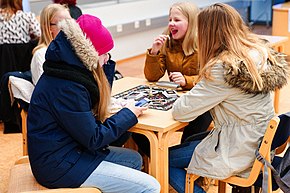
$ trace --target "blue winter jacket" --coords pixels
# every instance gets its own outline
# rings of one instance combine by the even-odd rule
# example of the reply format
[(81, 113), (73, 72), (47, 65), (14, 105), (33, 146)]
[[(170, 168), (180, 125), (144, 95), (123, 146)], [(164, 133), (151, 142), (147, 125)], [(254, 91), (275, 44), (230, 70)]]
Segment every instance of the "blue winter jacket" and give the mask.
[[(28, 112), (28, 149), (30, 162), (33, 174), (39, 183), (49, 188), (72, 187), (79, 187), (99, 165), (104, 159), (109, 151), (106, 147), (126, 131), (137, 123), (137, 118), (129, 109), (125, 108), (109, 118), (103, 123), (96, 121), (93, 115), (90, 94), (86, 87), (77, 82), (47, 75), (44, 70), (44, 73), (36, 86), (32, 96)], [(65, 34), (61, 31), (56, 38), (49, 46), (46, 55), (46, 61), (68, 64), (86, 69), (73, 50), (71, 44), (66, 38)]]

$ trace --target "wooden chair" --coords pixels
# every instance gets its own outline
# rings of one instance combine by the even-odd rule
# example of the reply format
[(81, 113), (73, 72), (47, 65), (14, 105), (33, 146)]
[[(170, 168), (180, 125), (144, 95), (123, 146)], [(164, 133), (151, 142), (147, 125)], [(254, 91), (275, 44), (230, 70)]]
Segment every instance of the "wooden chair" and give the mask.
[(20, 157), (15, 163), (10, 172), (10, 176), (8, 188), (8, 193), (17, 193), (21, 192), (30, 193), (38, 192), (43, 193), (101, 193), (101, 191), (96, 188), (67, 188), (53, 189), (49, 189), (39, 184), (34, 177), (32, 172), (31, 169), (28, 157), (27, 144), (27, 112), (24, 110), (21, 111), (22, 125), (23, 148), (23, 155), (25, 156)]
[[(252, 186), (255, 182), (259, 175), (261, 170), (263, 170), (263, 164), (259, 161), (256, 159), (252, 167), (250, 174), (248, 178), (243, 178), (235, 176), (233, 176), (223, 180), (219, 180), (218, 186), (219, 184), (218, 191), (220, 193), (225, 193), (226, 191), (226, 183), (228, 183), (239, 186), (243, 187), (247, 187)], [(270, 162), (271, 156), (270, 158), (271, 146), (272, 142), (280, 120), (277, 116), (270, 120), (270, 121), (267, 128), (260, 147), (259, 152), (266, 160)], [(194, 181), (200, 177), (200, 176), (193, 174), (191, 174), (187, 173), (186, 176), (185, 193), (193, 193), (194, 191)], [(267, 168), (268, 174), (268, 193), (272, 193), (271, 169)]]
[(39, 192), (48, 193), (101, 193), (101, 191), (95, 188), (68, 188), (52, 189), (48, 189), (40, 185), (35, 179), (32, 173), (30, 165), (28, 158), (28, 156), (24, 156), (22, 157), (16, 161), (15, 165), (11, 169), (9, 182), (8, 189), (8, 193), (18, 193), (22, 192), (29, 193)]
[(22, 134), (23, 144), (23, 156), (24, 156), (28, 155), (27, 140), (27, 110), (26, 112), (23, 108), (21, 111), (22, 130)]

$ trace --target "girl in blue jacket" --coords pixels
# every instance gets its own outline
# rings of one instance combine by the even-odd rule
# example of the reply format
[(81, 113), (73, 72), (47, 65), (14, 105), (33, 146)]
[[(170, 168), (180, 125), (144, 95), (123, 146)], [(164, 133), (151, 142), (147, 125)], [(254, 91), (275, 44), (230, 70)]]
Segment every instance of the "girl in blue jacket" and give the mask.
[(78, 20), (66, 19), (59, 22), (58, 26), (61, 31), (49, 46), (46, 55), (46, 60), (43, 66), (44, 72), (34, 90), (30, 103), (28, 114), (28, 149), (30, 162), (33, 174), (39, 183), (49, 188), (58, 188), (87, 186), (96, 187), (103, 192), (134, 193), (146, 192), (155, 193), (160, 192), (160, 186), (157, 180), (151, 176), (140, 171), (142, 164), (142, 158), (136, 151), (117, 147), (111, 147), (107, 145), (114, 141), (138, 122), (137, 118), (147, 108), (130, 106), (109, 117), (108, 110), (110, 99), (110, 87), (103, 68), (107, 68), (108, 52), (112, 49), (114, 44), (111, 35), (98, 18), (90, 15), (82, 15)]

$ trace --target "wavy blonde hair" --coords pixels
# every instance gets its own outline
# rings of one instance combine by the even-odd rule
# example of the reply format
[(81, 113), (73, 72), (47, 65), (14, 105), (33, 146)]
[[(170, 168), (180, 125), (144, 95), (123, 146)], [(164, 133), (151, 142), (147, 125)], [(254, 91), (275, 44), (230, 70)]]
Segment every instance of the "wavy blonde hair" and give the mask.
[[(176, 8), (187, 18), (188, 22), (188, 28), (183, 41), (182, 43), (182, 47), (184, 52), (186, 56), (190, 55), (197, 51), (197, 16), (199, 12), (199, 10), (197, 6), (193, 3), (189, 2), (177, 2), (179, 3), (175, 3), (170, 7), (169, 14), (173, 8)], [(172, 36), (171, 35), (168, 26), (166, 30), (165, 30), (164, 34)], [(163, 46), (163, 54), (165, 51), (165, 46)], [(169, 41), (174, 41), (171, 37)], [(169, 42), (169, 45), (173, 45), (173, 43)]]
[(38, 45), (34, 48), (32, 53), (34, 54), (37, 50), (44, 47), (48, 47), (48, 46), (51, 42), (53, 39), (53, 37), (50, 31), (50, 27), (51, 27), (50, 23), (53, 17), (54, 18), (59, 12), (63, 11), (67, 11), (69, 14), (69, 12), (68, 8), (62, 5), (58, 4), (50, 4), (48, 5), (42, 9), (40, 16), (40, 21), (41, 35), (39, 39)]
[[(200, 68), (200, 75), (197, 81), (201, 80), (203, 78), (211, 79), (211, 69), (218, 61), (222, 61), (225, 65), (229, 65), (233, 67), (233, 69), (238, 70), (238, 65), (242, 60), (250, 74), (255, 86), (260, 90), (263, 86), (262, 80), (257, 68), (253, 60), (249, 54), (249, 50), (253, 49), (257, 50), (262, 58), (261, 64), (264, 65), (267, 59), (263, 50), (267, 50), (269, 61), (277, 62), (270, 51), (270, 47), (254, 33), (250, 32), (249, 28), (246, 26), (238, 12), (232, 7), (226, 4), (220, 3), (216, 3), (202, 10), (198, 16), (198, 44)], [(263, 69), (263, 65), (262, 67), (259, 69)]]
[(102, 121), (103, 122), (107, 118), (109, 114), (109, 110), (108, 108), (110, 104), (110, 98), (111, 92), (109, 83), (105, 74), (102, 68), (101, 68), (99, 64), (98, 67), (92, 71), (94, 77), (97, 83), (100, 93), (100, 99), (98, 105), (93, 108), (93, 112), (98, 120)]

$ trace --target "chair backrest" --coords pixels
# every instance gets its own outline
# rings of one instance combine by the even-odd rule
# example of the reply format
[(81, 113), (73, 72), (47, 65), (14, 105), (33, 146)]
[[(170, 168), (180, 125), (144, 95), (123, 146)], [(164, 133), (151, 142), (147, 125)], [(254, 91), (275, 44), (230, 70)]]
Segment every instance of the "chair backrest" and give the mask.
[(30, 70), (30, 65), (32, 57), (32, 51), (37, 44), (37, 41), (31, 41), (27, 43), (15, 44), (4, 44), (0, 45), (0, 79), (5, 72), (17, 71), (25, 71)]
[[(268, 161), (270, 162), (271, 161), (271, 157), (270, 155), (272, 142), (278, 126), (280, 120), (279, 117), (275, 116), (275, 117), (271, 119), (269, 123), (262, 141), (259, 149), (259, 153)], [(230, 177), (222, 181), (240, 186), (246, 187), (251, 186), (255, 182), (259, 175), (261, 170), (262, 170), (263, 164), (259, 161), (256, 159), (251, 170), (250, 174), (248, 178), (243, 178), (235, 176)], [(272, 171), (268, 171), (270, 177)]]

